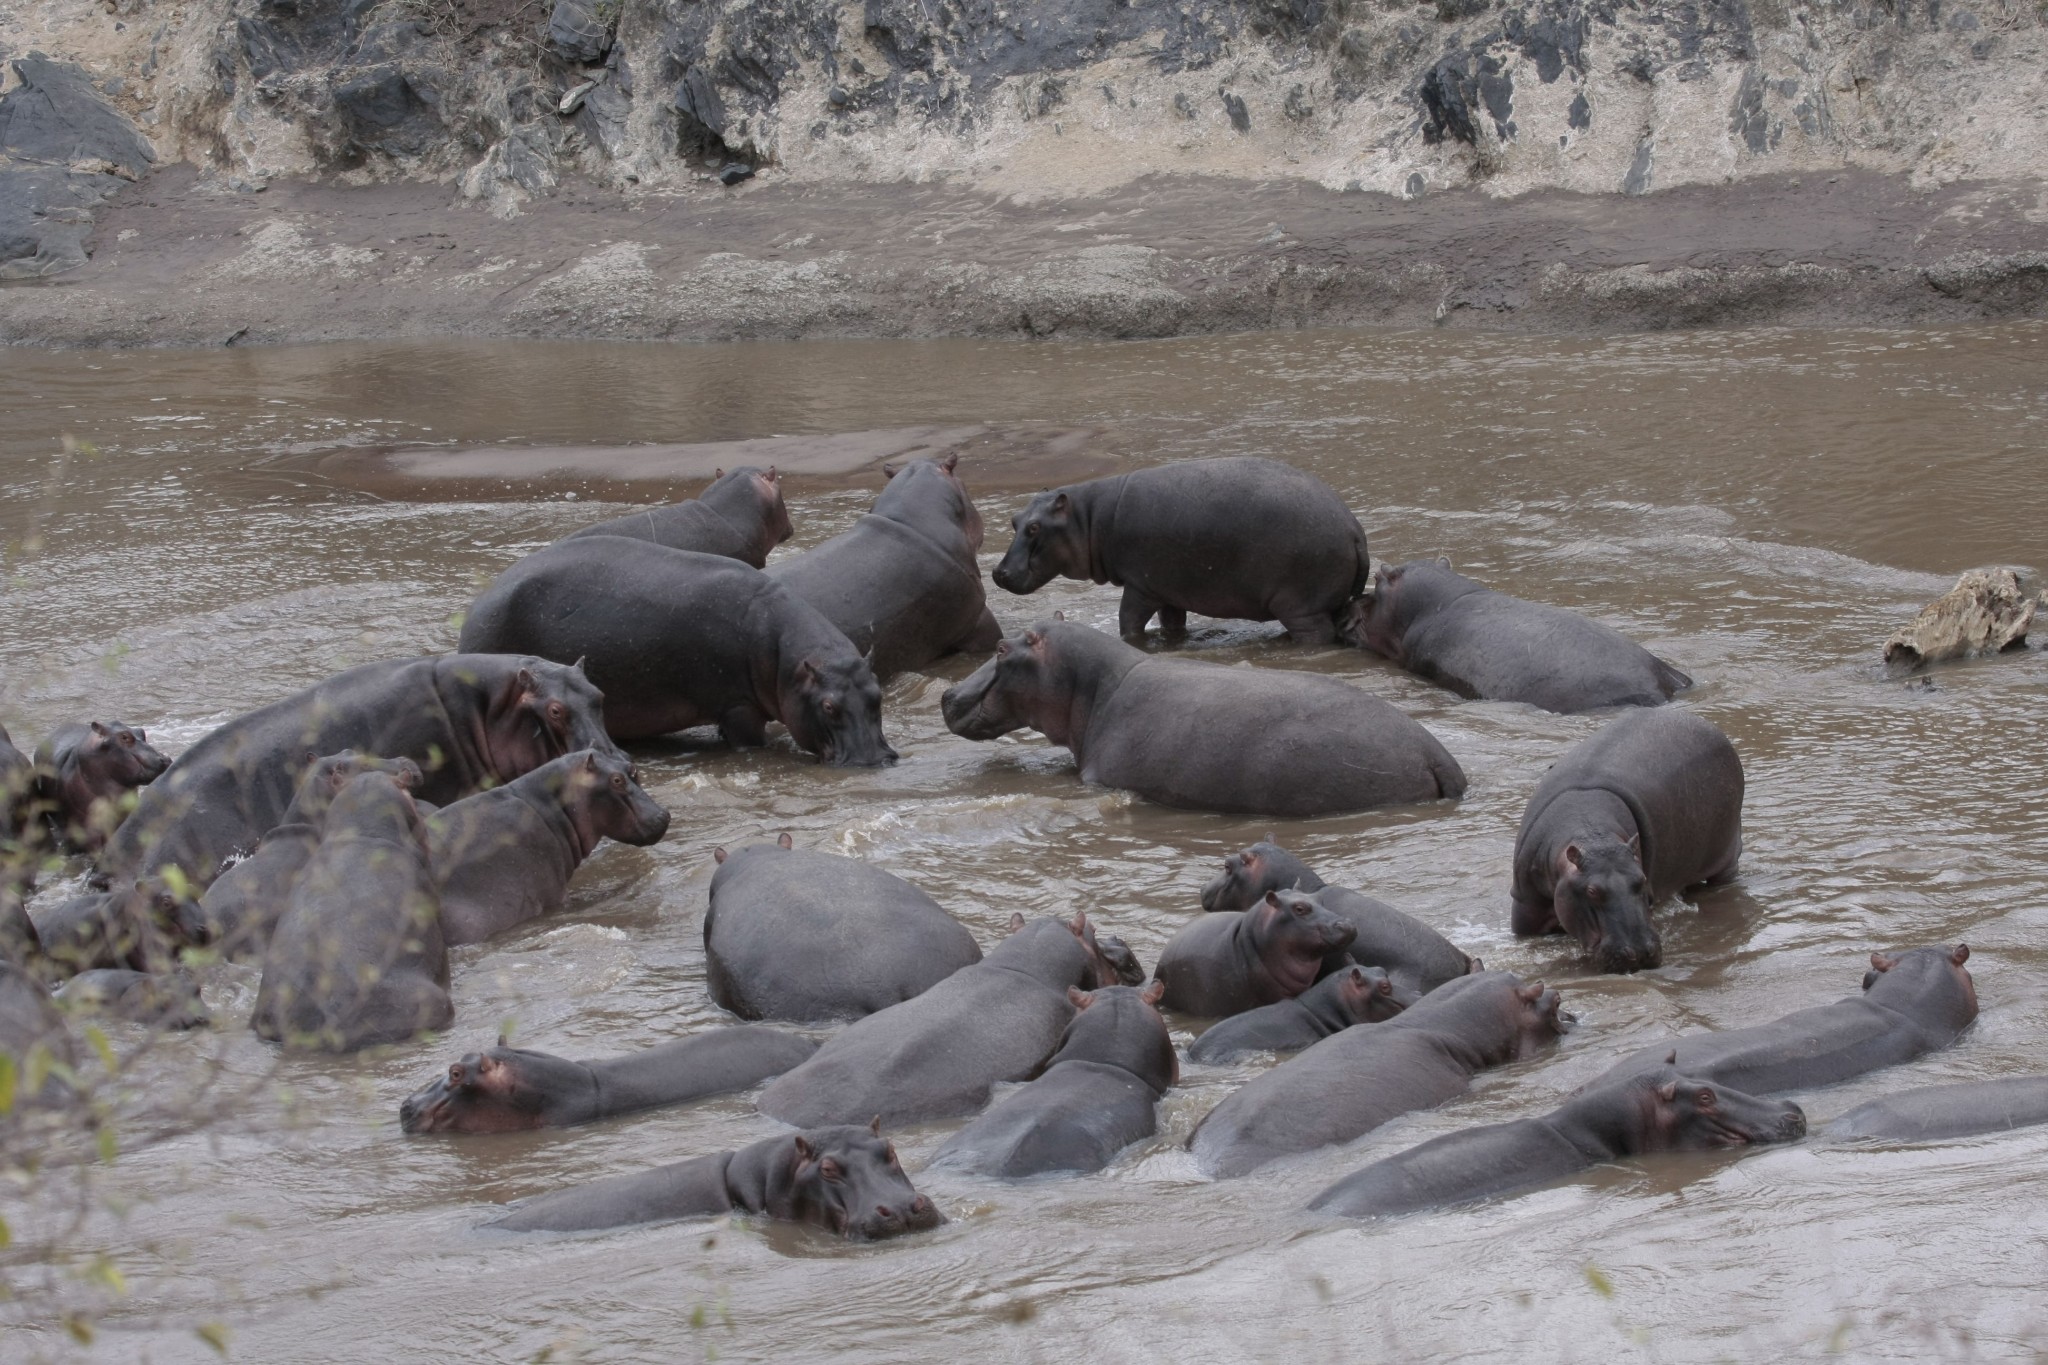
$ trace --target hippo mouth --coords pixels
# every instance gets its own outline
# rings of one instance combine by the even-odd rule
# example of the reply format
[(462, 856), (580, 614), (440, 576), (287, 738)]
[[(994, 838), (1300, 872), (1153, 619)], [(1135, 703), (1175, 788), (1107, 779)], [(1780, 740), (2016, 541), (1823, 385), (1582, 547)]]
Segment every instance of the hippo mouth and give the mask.
[(445, 1081), (437, 1081), (403, 1100), (400, 1107), (400, 1130), (407, 1135), (421, 1135), (446, 1131), (452, 1124), (449, 1090)]
[(941, 1225), (945, 1220), (933, 1201), (925, 1195), (917, 1194), (904, 1206), (878, 1205), (855, 1224), (840, 1213), (841, 1233), (850, 1240), (876, 1241), (915, 1232), (928, 1231)]
[(993, 665), (987, 665), (985, 677), (981, 671), (944, 692), (941, 701), (942, 717), (949, 730), (964, 738), (980, 741), (995, 739), (1015, 728), (1015, 723), (998, 714), (991, 715), (988, 703), (995, 679)]

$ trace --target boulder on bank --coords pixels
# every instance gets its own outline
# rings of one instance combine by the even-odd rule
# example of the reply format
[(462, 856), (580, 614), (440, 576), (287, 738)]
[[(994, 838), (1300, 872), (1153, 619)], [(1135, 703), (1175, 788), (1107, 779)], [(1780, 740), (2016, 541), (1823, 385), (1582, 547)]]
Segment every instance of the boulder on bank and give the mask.
[(36, 279), (60, 274), (85, 263), (94, 210), (126, 180), (138, 179), (149, 171), (155, 152), (132, 124), (98, 95), (85, 72), (74, 65), (28, 56), (11, 64), (21, 83), (0, 97), (0, 279)]

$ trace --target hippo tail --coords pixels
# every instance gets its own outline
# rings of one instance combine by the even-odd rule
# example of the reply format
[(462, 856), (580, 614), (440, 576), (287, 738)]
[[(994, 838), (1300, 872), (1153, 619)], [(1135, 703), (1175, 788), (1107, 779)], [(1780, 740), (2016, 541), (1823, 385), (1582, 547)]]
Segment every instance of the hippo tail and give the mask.
[(1466, 793), (1468, 780), (1462, 768), (1452, 756), (1439, 745), (1438, 752), (1430, 757), (1429, 766), (1436, 779), (1440, 798), (1454, 800), (1461, 799)]
[(1667, 698), (1694, 685), (1694, 678), (1661, 659), (1652, 655), (1658, 686)]

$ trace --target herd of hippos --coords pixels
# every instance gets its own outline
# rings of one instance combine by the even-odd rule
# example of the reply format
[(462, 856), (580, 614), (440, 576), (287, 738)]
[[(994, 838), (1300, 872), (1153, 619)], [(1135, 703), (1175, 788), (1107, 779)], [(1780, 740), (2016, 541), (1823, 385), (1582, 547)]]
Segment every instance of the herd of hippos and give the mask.
[[(1193, 661), (1134, 648), (1153, 618), (1173, 637), (1190, 614), (1281, 622), (1296, 643), (1354, 643), (1463, 695), (1616, 717), (1560, 758), (1530, 795), (1513, 858), (1513, 932), (1570, 934), (1599, 971), (1630, 972), (1662, 963), (1652, 906), (1737, 871), (1745, 774), (1719, 728), (1668, 700), (1692, 680), (1604, 624), (1490, 590), (1434, 559), (1371, 570), (1362, 527), (1333, 489), (1292, 467), (1255, 457), (1178, 462), (1034, 495), (992, 579), (1023, 595), (1059, 576), (1121, 586), (1120, 639), (1055, 617), (1005, 638), (983, 596), (979, 515), (950, 458), (909, 463), (849, 532), (768, 565), (791, 528), (776, 472), (736, 468), (695, 499), (590, 526), (513, 564), (471, 604), (456, 653), (363, 665), (227, 723), (169, 763), (137, 728), (102, 722), (60, 728), (29, 759), (0, 737), (10, 850), (0, 918), (0, 1051), (71, 1055), (64, 1000), (166, 1027), (206, 1021), (180, 956), (198, 948), (262, 964), (253, 1029), (286, 1047), (338, 1051), (403, 1042), (452, 1023), (447, 951), (564, 907), (570, 876), (603, 838), (649, 846), (670, 823), (617, 743), (713, 724), (733, 746), (762, 745), (770, 720), (826, 764), (886, 765), (880, 682), (959, 651), (993, 655), (941, 700), (946, 726), (977, 741), (1029, 727), (1072, 751), (1080, 779), (1185, 809), (1300, 817), (1462, 797), (1466, 776), (1435, 737), (1393, 705), (1326, 675)], [(1571, 1024), (1555, 991), (1482, 966), (1417, 919), (1318, 875), (1271, 841), (1231, 856), (1147, 978), (1129, 948), (1085, 919), (1023, 919), (990, 951), (918, 887), (858, 860), (793, 847), (789, 836), (718, 855), (703, 922), (710, 996), (745, 1022), (620, 1057), (579, 1062), (503, 1045), (464, 1056), (400, 1107), (406, 1133), (484, 1133), (571, 1124), (763, 1086), (758, 1109), (793, 1130), (741, 1149), (557, 1191), (513, 1205), (499, 1227), (566, 1231), (740, 1210), (880, 1238), (942, 1221), (902, 1168), (883, 1126), (965, 1119), (931, 1164), (997, 1178), (1094, 1172), (1157, 1128), (1157, 1105), (1180, 1069), (1161, 1009), (1212, 1022), (1188, 1050), (1197, 1063), (1283, 1055), (1208, 1113), (1189, 1140), (1197, 1165), (1219, 1179), (1339, 1143), (1463, 1092), (1476, 1072), (1538, 1053)], [(1625, 1060), (1550, 1114), (1445, 1135), (1343, 1177), (1312, 1206), (1349, 1217), (1401, 1213), (1503, 1194), (1623, 1156), (1796, 1140), (1803, 1111), (1773, 1094), (1830, 1084), (1949, 1045), (1978, 1014), (1964, 945), (1874, 954), (1860, 993), (1753, 1028), (1688, 1035)], [(2048, 1120), (2048, 1076), (1908, 1091), (1850, 1112), (1831, 1133), (1933, 1139)], [(92, 890), (28, 917), (35, 874), (82, 852)], [(823, 1041), (754, 1021), (845, 1026)], [(40, 1098), (62, 1100), (58, 1068)]]

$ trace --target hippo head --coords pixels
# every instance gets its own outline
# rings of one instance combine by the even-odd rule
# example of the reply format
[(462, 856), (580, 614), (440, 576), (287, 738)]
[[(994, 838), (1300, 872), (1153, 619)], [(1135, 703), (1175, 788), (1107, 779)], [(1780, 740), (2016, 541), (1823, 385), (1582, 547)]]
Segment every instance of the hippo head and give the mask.
[(998, 644), (992, 658), (941, 697), (942, 714), (949, 729), (967, 739), (988, 740), (1027, 726), (1064, 745), (1077, 741), (1085, 731), (1086, 711), (1077, 699), (1117, 677), (1143, 659), (1142, 653), (1098, 631), (1068, 622), (1058, 614), (1050, 621), (1041, 621)]
[(1070, 492), (1065, 488), (1039, 493), (1012, 520), (1015, 538), (991, 576), (997, 586), (1019, 595), (1032, 593), (1057, 576), (1090, 579), (1090, 557), (1084, 529), (1074, 522)]
[(149, 743), (143, 729), (122, 724), (93, 721), (79, 750), (79, 769), (86, 775), (95, 795), (113, 797), (123, 791), (147, 785), (170, 766), (170, 760)]
[(715, 470), (714, 481), (700, 496), (700, 501), (744, 534), (751, 533), (757, 535), (746, 561), (758, 568), (764, 565), (770, 552), (790, 537), (793, 530), (776, 467), (741, 466), (729, 471)]
[(1452, 598), (1480, 587), (1455, 573), (1447, 556), (1390, 566), (1383, 562), (1375, 566), (1373, 577), (1364, 594), (1351, 604), (1339, 634), (1351, 644), (1399, 661), (1403, 653), (1403, 638), (1412, 624)]
[[(1514, 1055), (1519, 1058), (1533, 1055), (1560, 1037), (1571, 1025), (1573, 1017), (1561, 1009), (1561, 995), (1540, 981), (1524, 983), (1516, 982), (1512, 991), (1512, 1020), (1517, 1039)], [(1461, 979), (1474, 980), (1475, 976)]]
[(834, 660), (806, 658), (787, 671), (781, 688), (780, 717), (799, 746), (833, 766), (878, 767), (895, 763), (899, 756), (884, 737), (881, 718), (881, 690), (866, 656)]
[(1297, 857), (1269, 840), (1252, 845), (1225, 858), (1221, 875), (1206, 884), (1201, 893), (1201, 905), (1205, 911), (1214, 912), (1249, 909), (1272, 890), (1295, 890), (1314, 892), (1323, 889), (1323, 881)]
[(966, 541), (969, 554), (979, 553), (985, 538), (984, 522), (964, 484), (957, 476), (958, 452), (953, 452), (941, 459), (920, 459), (903, 466), (884, 464), (883, 469), (889, 483), (874, 505), (874, 514), (920, 527), (929, 525), (928, 536), (942, 545), (952, 542), (946, 528), (956, 528)]
[(1266, 970), (1288, 999), (1300, 995), (1317, 981), (1324, 957), (1349, 947), (1357, 932), (1355, 924), (1323, 907), (1313, 894), (1294, 891), (1270, 891), (1260, 903), (1244, 913), (1256, 950)]
[(1662, 940), (1649, 918), (1649, 893), (1640, 858), (1640, 842), (1634, 835), (1626, 841), (1610, 836), (1569, 843), (1557, 856), (1552, 904), (1559, 926), (1576, 938), (1601, 972), (1627, 973), (1661, 966)]
[(327, 815), (327, 830), (346, 830), (357, 836), (419, 846), (424, 851), (426, 837), (423, 819), (409, 792), (387, 772), (361, 772), (350, 778), (332, 800)]
[(1049, 1065), (1062, 1061), (1089, 1061), (1122, 1067), (1162, 1092), (1179, 1080), (1178, 1060), (1166, 1023), (1157, 1008), (1165, 992), (1165, 982), (1155, 980), (1141, 989), (1122, 985), (1087, 991), (1069, 987), (1067, 997), (1076, 1010)]
[(1972, 976), (1964, 967), (1971, 953), (1966, 943), (1959, 943), (1952, 949), (1940, 946), (1916, 948), (1893, 954), (1873, 952), (1870, 969), (1863, 978), (1863, 989), (1870, 998), (1920, 1022), (1959, 1030), (1975, 1018), (1979, 1007)]
[(1383, 1022), (1399, 1014), (1417, 998), (1412, 992), (1401, 991), (1383, 968), (1362, 966), (1354, 964), (1334, 974), (1337, 1006), (1341, 1014), (1353, 1024)]
[(568, 666), (525, 655), (488, 698), (483, 719), (485, 749), (493, 776), (501, 783), (511, 781), (566, 753), (588, 748), (608, 755), (623, 756), (604, 728), (602, 692), (588, 680), (581, 661)]
[(1808, 1125), (1802, 1109), (1791, 1102), (1761, 1097), (1682, 1075), (1672, 1067), (1675, 1051), (1665, 1066), (1627, 1081), (1635, 1112), (1624, 1115), (1625, 1135), (1635, 1141), (1622, 1149), (1638, 1153), (1716, 1150), (1796, 1140), (1804, 1136)]
[(322, 821), (335, 796), (356, 776), (369, 772), (384, 773), (407, 792), (417, 791), (422, 781), (422, 773), (417, 764), (408, 758), (384, 759), (345, 750), (328, 756), (306, 755), (306, 766), (300, 778), (292, 804), (281, 823), (317, 824)]
[(497, 1133), (546, 1127), (547, 1108), (592, 1087), (591, 1073), (583, 1066), (548, 1054), (510, 1048), (502, 1043), (483, 1052), (470, 1052), (448, 1067), (447, 1072), (408, 1096), (400, 1105), (401, 1130), (408, 1134), (461, 1133)]
[(637, 767), (622, 757), (586, 749), (556, 761), (563, 766), (559, 798), (586, 857), (602, 838), (645, 847), (659, 842), (670, 825), (670, 814), (641, 787)]
[(901, 1167), (893, 1144), (881, 1137), (879, 1117), (868, 1128), (832, 1127), (793, 1135), (786, 1216), (856, 1240), (876, 1240), (936, 1227), (945, 1220), (931, 1200), (916, 1191)]
[(1087, 973), (1096, 988), (1140, 984), (1144, 979), (1144, 973), (1134, 954), (1122, 940), (1114, 936), (1099, 936), (1094, 925), (1083, 912), (1077, 911), (1067, 926), (1086, 953), (1088, 964)]

